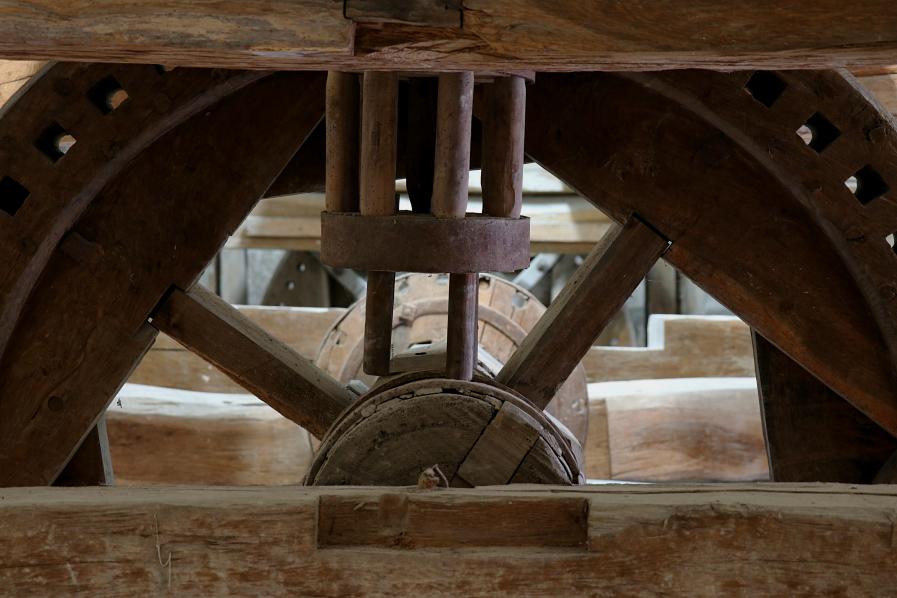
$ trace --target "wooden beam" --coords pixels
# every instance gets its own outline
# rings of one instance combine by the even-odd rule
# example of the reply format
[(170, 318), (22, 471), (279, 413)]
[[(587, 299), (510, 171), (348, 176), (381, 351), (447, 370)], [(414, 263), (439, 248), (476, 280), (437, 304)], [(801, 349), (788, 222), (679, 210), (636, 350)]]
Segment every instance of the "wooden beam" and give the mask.
[(890, 486), (780, 485), (619, 486), (596, 488), (496, 488), (423, 492), (413, 489), (332, 488), (170, 489), (11, 489), (0, 492), (0, 546), (4, 555), (0, 583), (12, 596), (75, 593), (100, 596), (126, 589), (131, 594), (272, 595), (538, 595), (640, 593), (777, 596), (799, 593), (876, 595), (897, 583), (897, 559), (893, 546), (893, 514), (897, 508), (897, 489)]
[(353, 395), (338, 382), (246, 318), (235, 308), (199, 285), (187, 292), (175, 288), (154, 314), (150, 324), (214, 364), (236, 382), (266, 402), (279, 412), (321, 438), (336, 418), (353, 401)]
[(896, 439), (764, 338), (754, 332), (753, 337), (760, 388), (760, 401), (772, 480), (784, 482), (814, 481), (852, 483), (871, 483), (897, 447)]
[(500, 381), (521, 393), (542, 409), (546, 406), (607, 325), (616, 314), (648, 271), (668, 248), (668, 241), (634, 217), (621, 227), (613, 228), (587, 258), (498, 375)]
[(459, 27), (423, 14), (416, 17), (404, 11), (401, 20), (414, 20), (414, 24), (383, 22), (389, 3), (378, 3), (380, 17), (361, 10), (343, 15), (343, 2), (328, 0), (229, 0), (199, 4), (185, 0), (80, 0), (60, 6), (55, 0), (5, 1), (0, 22), (0, 56), (11, 58), (150, 63), (214, 67), (278, 69), (312, 69), (347, 68), (393, 70), (524, 70), (559, 71), (624, 69), (639, 70), (691, 67), (722, 68), (827, 68), (851, 65), (893, 64), (897, 47), (897, 15), (890, 0), (859, 0), (848, 3), (831, 0), (803, 0), (784, 7), (765, 3), (734, 3), (728, 0), (706, 0), (685, 4), (638, 0), (633, 2), (557, 0), (548, 5), (530, 0), (465, 0)]

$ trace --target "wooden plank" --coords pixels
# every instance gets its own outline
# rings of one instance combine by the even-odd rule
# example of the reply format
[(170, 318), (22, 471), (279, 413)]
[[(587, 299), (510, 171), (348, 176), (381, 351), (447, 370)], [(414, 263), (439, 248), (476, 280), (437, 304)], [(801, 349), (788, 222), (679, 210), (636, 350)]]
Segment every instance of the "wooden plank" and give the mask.
[(237, 310), (209, 291), (197, 286), (187, 293), (175, 288), (152, 317), (152, 325), (211, 362), (235, 381), (266, 402), (279, 412), (320, 438), (340, 413), (349, 406), (354, 396), (338, 382), (246, 318)]
[(653, 315), (649, 317), (647, 347), (629, 347), (593, 346), (583, 360), (589, 382), (596, 382), (666, 378), (738, 377), (754, 376), (754, 361), (749, 328), (740, 319), (730, 316), (701, 316)]
[(262, 401), (248, 394), (219, 394), (182, 391), (126, 383), (106, 412), (110, 449), (115, 465), (116, 485), (176, 484), (181, 485), (300, 485), (313, 457), (313, 439), (308, 432), (282, 416)]
[(630, 219), (624, 226), (613, 229), (595, 248), (503, 368), (498, 377), (499, 381), (515, 389), (543, 409), (567, 378), (651, 267), (668, 248), (668, 242), (649, 227), (635, 219)]
[(888, 459), (897, 449), (897, 440), (849, 403), (818, 380), (768, 341), (755, 334), (754, 343), (761, 394), (761, 405), (772, 480), (786, 482), (815, 481), (853, 483), (871, 483)]
[[(603, 478), (632, 481), (744, 481), (769, 479), (764, 437), (756, 383), (753, 378), (703, 378), (699, 379), (663, 379), (589, 384), (590, 425), (586, 456), (588, 477), (601, 477), (592, 467), (607, 463), (607, 473)], [(593, 429), (600, 436), (604, 426), (605, 447), (590, 445)]]
[[(622, 591), (643, 594), (784, 596), (788, 595), (877, 595), (897, 584), (897, 556), (894, 551), (893, 513), (897, 510), (897, 489), (891, 486), (777, 485), (618, 486), (595, 488), (497, 488), (424, 492), (414, 489), (316, 488), (188, 489), (10, 489), (0, 492), (0, 547), (4, 555), (0, 584), (11, 595), (83, 594), (92, 596), (143, 595), (162, 593), (245, 596), (268, 595), (414, 595), (443, 596), (616, 594)], [(510, 536), (489, 530), (524, 530), (527, 506), (550, 533), (540, 534), (538, 525), (527, 529), (521, 546), (509, 546)], [(353, 507), (365, 526), (355, 529), (345, 527)], [(584, 546), (572, 541), (581, 539), (582, 512), (588, 507)], [(421, 542), (415, 549), (403, 543), (403, 538)], [(322, 519), (335, 522), (333, 528), (320, 525)]]
[(338, 68), (419, 70), (428, 67), (444, 70), (642, 70), (689, 67), (728, 68), (825, 68), (850, 65), (892, 64), (897, 43), (897, 17), (889, 0), (858, 0), (850, 3), (806, 0), (773, 10), (766, 4), (705, 0), (685, 5), (640, 0), (622, 5), (611, 0), (583, 3), (576, 0), (557, 0), (549, 7), (531, 0), (470, 0), (463, 2), (463, 28), (392, 23), (356, 23), (343, 17), (343, 3), (331, 0), (231, 0), (199, 4), (185, 0), (156, 0), (136, 3), (131, 0), (80, 0), (61, 7), (52, 0), (5, 2), (0, 27), (0, 55), (7, 58), (54, 59), (273, 69), (321, 69)]

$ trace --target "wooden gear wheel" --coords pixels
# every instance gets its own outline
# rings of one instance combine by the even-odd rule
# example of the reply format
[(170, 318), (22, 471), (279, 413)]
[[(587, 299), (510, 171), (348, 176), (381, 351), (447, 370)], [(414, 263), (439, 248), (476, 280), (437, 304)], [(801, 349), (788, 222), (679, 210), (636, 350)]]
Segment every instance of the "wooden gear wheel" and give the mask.
[[(897, 177), (896, 123), (846, 74), (833, 71), (677, 72), (620, 74), (588, 73), (539, 75), (527, 88), (525, 152), (620, 224), (602, 241), (492, 381), (448, 382), (440, 389), (453, 400), (466, 394), (493, 410), (480, 415), (492, 422), (506, 404), (526, 414), (533, 445), (549, 445), (554, 461), (529, 477), (501, 467), (504, 481), (581, 481), (573, 442), (540, 413), (656, 259), (661, 256), (735, 312), (755, 330), (762, 403), (774, 479), (869, 482), (897, 447), (897, 254), (887, 239), (897, 231), (897, 204), (890, 194)], [(337, 381), (240, 317), (233, 308), (194, 285), (202, 270), (262, 196), (322, 189), (326, 73), (238, 71), (67, 63), (45, 67), (5, 108), (0, 119), (0, 406), (0, 486), (41, 486), (55, 481), (161, 329), (213, 363), (286, 416), (334, 446), (365, 405), (407, 402), (419, 381), (387, 380), (361, 401)], [(398, 177), (419, 167), (419, 139), (405, 109), (399, 115)], [(311, 479), (324, 478), (330, 453), (321, 455)], [(473, 112), (488, 122), (488, 103), (478, 94)], [(386, 467), (384, 477), (363, 478), (368, 484), (408, 475)], [(481, 162), (475, 139), (471, 168)], [(565, 477), (543, 475), (567, 466)], [(487, 483), (494, 478), (473, 476), (469, 483)], [(454, 446), (455, 463), (467, 454)]]

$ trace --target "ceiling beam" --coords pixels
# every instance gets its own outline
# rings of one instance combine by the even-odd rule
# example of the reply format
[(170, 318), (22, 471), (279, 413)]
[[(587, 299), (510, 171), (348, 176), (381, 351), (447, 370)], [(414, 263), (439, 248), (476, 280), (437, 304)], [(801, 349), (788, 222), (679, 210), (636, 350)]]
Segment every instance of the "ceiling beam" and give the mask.
[(890, 0), (802, 0), (789, 3), (704, 0), (689, 3), (634, 0), (630, 2), (562, 0), (547, 3), (530, 0), (466, 0), (456, 26), (457, 6), (448, 18), (435, 18), (433, 9), (412, 11), (399, 20), (392, 1), (349, 0), (345, 10), (340, 0), (226, 0), (198, 3), (187, 0), (75, 0), (61, 4), (54, 0), (10, 0), (0, 7), (0, 58), (152, 63), (191, 66), (272, 69), (321, 69), (325, 68), (506, 71), (647, 70), (691, 67), (710, 68), (815, 68), (882, 65), (897, 62), (897, 14)]

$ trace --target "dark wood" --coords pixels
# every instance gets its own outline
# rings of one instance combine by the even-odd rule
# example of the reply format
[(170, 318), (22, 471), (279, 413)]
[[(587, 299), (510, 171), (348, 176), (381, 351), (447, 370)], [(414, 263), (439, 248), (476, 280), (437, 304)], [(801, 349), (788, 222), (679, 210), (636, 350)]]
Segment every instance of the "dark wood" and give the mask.
[[(890, 117), (868, 102), (854, 81), (832, 72), (779, 72), (771, 74), (786, 90), (772, 102), (765, 87), (750, 73), (718, 73), (683, 71), (678, 73), (543, 75), (528, 90), (526, 152), (620, 223), (634, 212), (674, 243), (665, 259), (732, 310), (770, 341), (892, 434), (897, 434), (897, 387), (893, 353), (896, 302), (892, 293), (897, 264), (883, 232), (897, 224), (897, 205), (885, 195), (863, 205), (845, 186), (844, 181), (864, 164), (873, 164), (886, 181), (897, 181), (897, 136)], [(839, 138), (820, 154), (793, 132), (816, 112), (838, 116)], [(750, 86), (771, 108), (748, 92)]]
[(359, 23), (400, 23), (421, 26), (448, 27), (461, 27), (463, 22), (461, 3), (454, 0), (406, 0), (387, 2), (380, 0), (345, 0), (345, 14), (347, 18)]
[(300, 425), (321, 439), (339, 414), (351, 404), (354, 396), (344, 386), (247, 318), (236, 309), (213, 293), (198, 285), (187, 292), (175, 288), (153, 314), (152, 325), (211, 363), (233, 380), (267, 403), (284, 416)]
[(330, 71), (327, 78), (325, 123), (326, 127), (326, 210), (333, 212), (359, 212), (359, 179), (360, 92), (357, 74)]
[[(135, 157), (163, 134), (227, 95), (259, 78), (263, 74), (183, 69), (162, 75), (155, 67), (85, 64), (62, 64), (47, 67), (32, 79), (22, 100), (6, 104), (0, 124), (0, 137), (5, 140), (0, 149), (1, 177), (8, 177), (23, 188), (28, 196), (12, 216), (6, 211), (0, 210), (0, 291), (0, 357), (9, 341), (27, 300), (32, 293), (55, 248), (104, 187), (124, 170)], [(35, 140), (54, 122), (76, 139), (76, 144), (63, 156), (52, 160), (35, 146)], [(105, 104), (109, 94), (116, 88), (124, 89), (129, 99), (113, 110)]]
[[(395, 187), (396, 176), (398, 79), (396, 73), (380, 72), (366, 72), (363, 76), (361, 161), (360, 166), (361, 202), (361, 215), (366, 216), (389, 216), (395, 213), (397, 206)], [(366, 302), (364, 369), (367, 374), (384, 375), (389, 373), (395, 277), (395, 272), (369, 271)], [(368, 236), (368, 243), (376, 243), (377, 239)]]
[(414, 213), (430, 214), (433, 185), (436, 138), (436, 117), (437, 111), (438, 77), (413, 77), (408, 81), (406, 107), (404, 112), (406, 116), (405, 137), (406, 188)]
[(435, 165), (435, 171), (431, 211), (437, 218), (464, 218), (468, 201), (468, 185), (470, 165), (470, 152), (473, 100), (474, 77), (472, 72), (443, 74), (439, 76)]
[(595, 341), (657, 260), (668, 250), (669, 242), (655, 231), (636, 218), (631, 218), (621, 227), (615, 227), (608, 232), (573, 275), (567, 284), (499, 374), (498, 380), (524, 395), (540, 408), (544, 408), (589, 350)]
[(526, 81), (521, 77), (512, 76), (499, 78), (492, 84), (485, 86), (483, 118), (483, 150), (482, 181), (484, 213), (495, 216), (516, 218), (520, 216), (522, 200), (526, 99)]
[(83, 486), (110, 486), (115, 483), (105, 416), (102, 416), (97, 422), (84, 439), (63, 470), (53, 483), (54, 486), (68, 487)]
[(394, 298), (395, 272), (368, 271), (365, 305), (364, 344), (364, 360), (363, 369), (365, 373), (377, 376), (390, 374), (390, 363), (392, 351), (392, 333)]
[[(829, 68), (850, 65), (893, 64), (897, 40), (897, 20), (890, 0), (857, 0), (847, 3), (830, 0), (802, 0), (785, 6), (710, 0), (679, 4), (639, 0), (622, 4), (612, 0), (554, 0), (549, 8), (532, 0), (464, 0), (462, 12), (463, 26), (425, 26), (419, 20), (432, 21), (432, 10), (412, 24), (378, 22), (391, 15), (405, 21), (408, 2), (376, 2), (375, 23), (356, 23), (344, 16), (342, 2), (330, 0), (272, 0), (265, 2), (230, 0), (199, 4), (176, 0), (142, 2), (79, 0), (62, 11), (54, 0), (8, 2), (0, 30), (0, 56), (7, 58), (51, 59), (267, 69), (300, 69), (421, 70), (422, 66), (442, 70), (535, 71), (634, 70), (682, 68)], [(411, 6), (432, 6), (437, 3), (417, 0)], [(455, 17), (457, 10), (444, 10), (445, 17)]]
[(478, 290), (479, 278), (477, 273), (465, 273), (461, 274), (451, 274), (449, 278), (449, 290), (446, 356), (446, 373), (449, 377), (464, 380), (471, 380), (476, 367), (478, 348)]
[(871, 483), (889, 457), (897, 448), (897, 440), (756, 332), (753, 337), (762, 412), (771, 479), (778, 482), (816, 482)]
[(875, 477), (873, 481), (874, 483), (883, 484), (897, 484), (897, 452), (895, 452), (885, 463)]
[(52, 482), (153, 341), (157, 332), (144, 322), (170, 287), (189, 288), (323, 116), (324, 76), (320, 74), (275, 74), (248, 85), (166, 134), (133, 159), (126, 169), (100, 192), (51, 257), (22, 313), (23, 324), (17, 328), (0, 363), (0, 390), (4, 412), (0, 422), (0, 485), (40, 485)]

